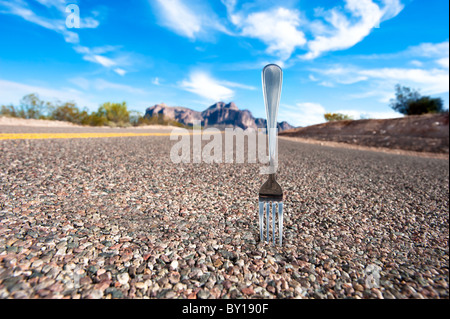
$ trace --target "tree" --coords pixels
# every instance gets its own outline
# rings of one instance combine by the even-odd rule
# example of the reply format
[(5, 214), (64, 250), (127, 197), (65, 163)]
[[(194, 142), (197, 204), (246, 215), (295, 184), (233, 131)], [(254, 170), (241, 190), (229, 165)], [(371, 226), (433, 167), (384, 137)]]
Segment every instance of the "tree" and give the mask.
[(101, 105), (98, 110), (98, 116), (105, 117), (107, 121), (116, 124), (121, 125), (125, 125), (125, 123), (129, 123), (129, 118), (130, 114), (127, 108), (126, 102), (118, 103), (114, 103), (106, 102)]
[(400, 113), (406, 115), (418, 115), (428, 113), (439, 113), (444, 112), (443, 106), (443, 102), (441, 98), (432, 98), (428, 96), (421, 96), (419, 92), (416, 90), (408, 87), (404, 87), (399, 84), (397, 84), (395, 88), (396, 92), (396, 99), (391, 99), (390, 104), (391, 108)]
[(324, 117), (327, 122), (334, 121), (348, 120), (352, 120), (353, 118), (345, 114), (337, 113), (326, 113), (325, 112)]
[(40, 100), (37, 94), (33, 93), (24, 96), (20, 102), (20, 108), (18, 112), (18, 116), (29, 119), (35, 119), (44, 118), (44, 115), (49, 107), (51, 103)]
[(143, 117), (142, 113), (138, 111), (132, 110), (130, 111), (129, 112), (129, 117), (131, 125), (136, 126), (139, 124), (139, 119)]

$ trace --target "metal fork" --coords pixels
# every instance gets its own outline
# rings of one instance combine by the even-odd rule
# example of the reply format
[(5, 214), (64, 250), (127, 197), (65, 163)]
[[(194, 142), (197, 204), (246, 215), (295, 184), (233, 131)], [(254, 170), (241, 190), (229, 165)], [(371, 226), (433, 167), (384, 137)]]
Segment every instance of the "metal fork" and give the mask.
[[(269, 173), (268, 180), (262, 186), (259, 191), (259, 215), (260, 237), (261, 243), (264, 239), (264, 216), (266, 216), (266, 241), (270, 242), (269, 231), (269, 220), (271, 208), (272, 208), (272, 233), (273, 243), (275, 246), (275, 240), (276, 206), (278, 206), (278, 225), (279, 245), (282, 246), (283, 230), (283, 192), (281, 187), (276, 180), (275, 175), (277, 164), (277, 116), (281, 92), (282, 80), (282, 70), (278, 65), (270, 64), (264, 67), (262, 71), (262, 76), (263, 92), (265, 103), (267, 118), (268, 141), (269, 149)], [(266, 207), (266, 212), (264, 215), (264, 207)]]

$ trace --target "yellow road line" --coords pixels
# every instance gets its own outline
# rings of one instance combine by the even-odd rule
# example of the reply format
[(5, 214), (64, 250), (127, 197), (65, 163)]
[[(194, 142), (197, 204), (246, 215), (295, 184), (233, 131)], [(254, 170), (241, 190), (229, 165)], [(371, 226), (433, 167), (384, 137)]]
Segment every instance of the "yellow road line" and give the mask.
[[(0, 133), (0, 140), (21, 139), (59, 139), (82, 138), (96, 138), (119, 137), (147, 136), (169, 136), (173, 133), (156, 133), (158, 132), (150, 133), (128, 133), (122, 132), (124, 133)], [(190, 133), (174, 132), (173, 135), (186, 135), (201, 134), (199, 133)]]

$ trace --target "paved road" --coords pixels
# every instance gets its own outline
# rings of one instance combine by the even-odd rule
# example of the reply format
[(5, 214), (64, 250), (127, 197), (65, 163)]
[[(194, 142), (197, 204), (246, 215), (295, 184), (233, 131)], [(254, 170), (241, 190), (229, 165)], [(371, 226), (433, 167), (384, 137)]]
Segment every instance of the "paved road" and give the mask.
[[(238, 297), (253, 298), (448, 298), (448, 253), (449, 227), (448, 223), (449, 173), (448, 160), (424, 158), (329, 147), (282, 140), (279, 144), (279, 181), (285, 192), (285, 244), (281, 249), (259, 242), (256, 204), (258, 190), (265, 178), (259, 174), (259, 164), (172, 164), (169, 155), (173, 142), (166, 136), (140, 136), (80, 139), (0, 140), (0, 298), (209, 298)], [(1, 127), (0, 133), (63, 132), (54, 128), (15, 128)]]

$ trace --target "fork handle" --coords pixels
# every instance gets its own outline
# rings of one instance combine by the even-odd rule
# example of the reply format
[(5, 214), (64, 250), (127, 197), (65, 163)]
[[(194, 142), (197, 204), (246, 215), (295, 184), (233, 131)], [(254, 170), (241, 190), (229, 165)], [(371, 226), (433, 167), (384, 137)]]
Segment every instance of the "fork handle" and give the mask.
[(263, 92), (266, 110), (267, 118), (268, 141), (269, 147), (269, 164), (272, 172), (274, 173), (277, 160), (277, 156), (276, 152), (277, 148), (277, 118), (280, 99), (282, 82), (282, 70), (277, 64), (267, 64), (262, 71), (262, 78)]

